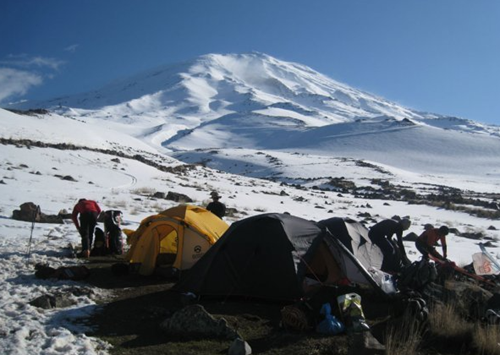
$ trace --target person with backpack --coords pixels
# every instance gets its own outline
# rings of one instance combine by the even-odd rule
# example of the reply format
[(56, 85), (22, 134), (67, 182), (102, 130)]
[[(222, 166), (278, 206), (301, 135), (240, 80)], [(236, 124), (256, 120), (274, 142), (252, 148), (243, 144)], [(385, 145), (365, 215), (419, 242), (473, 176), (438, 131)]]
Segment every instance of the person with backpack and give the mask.
[[(404, 229), (405, 231), (411, 226), (411, 222), (407, 217), (399, 220), (391, 219), (387, 219), (379, 222), (370, 228), (368, 235), (373, 244), (377, 245), (381, 250), (384, 256), (381, 270), (390, 273), (399, 272), (401, 268), (401, 264), (410, 264), (409, 259), (407, 258), (402, 238)], [(396, 235), (397, 239), (397, 244), (394, 244), (392, 240), (393, 235)]]
[(102, 210), (95, 201), (82, 198), (78, 202), (73, 209), (72, 216), (72, 220), (78, 231), (81, 237), (82, 247), (82, 251), (79, 255), (82, 257), (87, 258), (90, 256), (90, 252), (94, 236), (95, 228), (97, 224), (97, 219)]
[[(438, 228), (431, 228), (427, 229), (419, 236), (415, 242), (415, 245), (418, 251), (422, 254), (424, 258), (428, 258), (429, 254), (441, 260), (447, 261), (447, 251), (446, 236), (449, 232), (449, 228), (446, 226), (442, 226)], [(442, 246), (443, 256), (436, 251), (435, 246), (439, 240)]]
[(226, 206), (221, 202), (219, 200), (221, 196), (215, 191), (212, 191), (210, 195), (211, 195), (213, 201), (208, 204), (206, 209), (210, 211), (217, 216), (222, 219), (225, 215), (226, 210)]
[(122, 255), (123, 253), (122, 233), (121, 228), (122, 217), (123, 215), (121, 211), (117, 210), (108, 210), (104, 212), (104, 222), (105, 234), (109, 243), (109, 253), (115, 255)]

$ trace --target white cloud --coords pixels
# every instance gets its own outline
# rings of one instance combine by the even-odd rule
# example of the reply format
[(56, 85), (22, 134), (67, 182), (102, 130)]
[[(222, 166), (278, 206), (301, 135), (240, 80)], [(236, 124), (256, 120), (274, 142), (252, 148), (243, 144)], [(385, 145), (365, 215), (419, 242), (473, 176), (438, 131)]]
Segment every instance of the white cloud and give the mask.
[(43, 78), (38, 74), (26, 71), (9, 68), (0, 68), (0, 102), (9, 97), (13, 95), (21, 95), (25, 94), (28, 90), (34, 86), (42, 84)]
[(71, 53), (75, 53), (76, 51), (79, 46), (79, 44), (74, 44), (69, 46), (65, 48), (64, 47), (64, 51), (70, 52)]
[(0, 65), (12, 66), (19, 67), (27, 68), (32, 67), (44, 68), (44, 67), (56, 70), (66, 62), (64, 61), (53, 58), (39, 56), (33, 57), (28, 57), (24, 55), (19, 56), (10, 56), (8, 60), (4, 60), (0, 61)]
[(29, 90), (35, 86), (40, 85), (48, 78), (52, 78), (62, 65), (67, 62), (50, 57), (36, 56), (32, 57), (25, 54), (19, 55), (10, 55), (0, 61), (0, 102), (14, 95), (25, 95)]
[(52, 58), (36, 57), (34, 57), (29, 61), (28, 66), (48, 67), (55, 70), (58, 70), (61, 65), (65, 64), (65, 62), (63, 61)]

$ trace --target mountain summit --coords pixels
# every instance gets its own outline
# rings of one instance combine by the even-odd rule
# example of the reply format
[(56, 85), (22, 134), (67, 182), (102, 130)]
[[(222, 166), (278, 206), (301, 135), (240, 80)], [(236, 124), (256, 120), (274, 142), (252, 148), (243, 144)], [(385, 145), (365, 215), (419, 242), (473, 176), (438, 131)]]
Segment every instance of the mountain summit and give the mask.
[(349, 87), (325, 76), (304, 65), (282, 61), (262, 53), (248, 54), (209, 54), (187, 62), (162, 67), (125, 79), (117, 81), (98, 90), (74, 96), (57, 98), (41, 104), (48, 108), (63, 110), (70, 108), (90, 111), (94, 117), (109, 118), (111, 114), (117, 121), (125, 116), (140, 121), (144, 118), (155, 121), (156, 117), (167, 120), (198, 120), (202, 121), (230, 114), (241, 114), (251, 112), (268, 113), (272, 115), (288, 116), (302, 120), (307, 124), (319, 126), (333, 123), (348, 122), (361, 117), (371, 117), (385, 115), (400, 118), (423, 118), (427, 115), (405, 108), (380, 98)]
[[(453, 172), (464, 168), (464, 163), (477, 164), (479, 156), (484, 163), (479, 171), (488, 171), (500, 150), (500, 128), (483, 125), (470, 120), (416, 111), (340, 83), (304, 65), (283, 61), (261, 53), (242, 54), (208, 54), (190, 61), (162, 67), (114, 82), (100, 89), (78, 95), (57, 98), (37, 105), (62, 115), (129, 134), (164, 152), (181, 152), (208, 149), (240, 148), (288, 151), (368, 160), (410, 170), (433, 169), (439, 172)], [(460, 154), (462, 158), (460, 166), (450, 166), (447, 156)], [(173, 154), (178, 159), (187, 155)]]

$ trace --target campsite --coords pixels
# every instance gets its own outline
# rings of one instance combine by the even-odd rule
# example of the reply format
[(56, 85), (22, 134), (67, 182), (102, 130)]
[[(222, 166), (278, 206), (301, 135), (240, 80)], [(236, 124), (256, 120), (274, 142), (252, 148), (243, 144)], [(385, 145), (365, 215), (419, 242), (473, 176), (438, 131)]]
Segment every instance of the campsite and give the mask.
[[(113, 273), (112, 265), (117, 262), (116, 258), (91, 258), (86, 264), (92, 272), (86, 282), (96, 287), (113, 290), (116, 296), (91, 318), (92, 323), (99, 326), (90, 334), (110, 342), (114, 347), (113, 353), (122, 354), (157, 353), (182, 354), (203, 354), (226, 353), (232, 338), (213, 334), (207, 328), (202, 335), (187, 326), (182, 332), (169, 335), (160, 325), (175, 314), (195, 304), (200, 304), (210, 314), (226, 320), (228, 325), (251, 344), (253, 353), (271, 354), (283, 354), (287, 353), (306, 354), (313, 350), (319, 354), (396, 354), (403, 350), (410, 350), (415, 354), (474, 354), (479, 350), (472, 340), (472, 328), (459, 329), (456, 334), (451, 330), (442, 334), (425, 324), (434, 312), (441, 312), (442, 304), (455, 305), (451, 312), (468, 312), (464, 314), (447, 314), (453, 322), (460, 321), (460, 317), (466, 317), (467, 322), (481, 323), (486, 327), (495, 327), (499, 319), (488, 323), (481, 315), (493, 294), (486, 289), (497, 287), (494, 278), (492, 287), (457, 275), (406, 291), (406, 296), (395, 296), (386, 298), (381, 294), (346, 286), (328, 288), (309, 299), (307, 313), (318, 312), (320, 303), (334, 299), (339, 293), (360, 292), (363, 296), (363, 309), (370, 331), (327, 335), (318, 333), (310, 323), (306, 328), (294, 322), (284, 326), (284, 309), (298, 306), (292, 291), (280, 294), (284, 279), (271, 266), (283, 264), (283, 259), (272, 265), (262, 265), (266, 270), (252, 270), (254, 279), (240, 280), (242, 285), (259, 284), (258, 289), (217, 290), (217, 286), (224, 287), (231, 284), (228, 279), (217, 285), (217, 275), (229, 269), (227, 265), (215, 270), (201, 263), (215, 259), (217, 253), (212, 252), (213, 256), (202, 260), (197, 269), (214, 271), (215, 276), (195, 275), (184, 279), (184, 285), (177, 282), (178, 277), (169, 277), (162, 273), (147, 278), (138, 273), (118, 276)], [(262, 239), (265, 244), (274, 233), (271, 220), (289, 220), (288, 225), (296, 225), (291, 231), (297, 234), (297, 223), (302, 224), (309, 234), (313, 227), (311, 223), (289, 215), (264, 214), (245, 219), (245, 224), (261, 219), (266, 227), (259, 232), (269, 231)], [(200, 278), (207, 281), (206, 290), (201, 287), (192, 289), (209, 297), (203, 297), (198, 301), (178, 291), (187, 288), (186, 283), (199, 282)], [(250, 227), (236, 224), (228, 238), (240, 229), (248, 236), (260, 234)], [(425, 297), (426, 312), (425, 319), (412, 307)], [(380, 344), (377, 339), (383, 342), (396, 335), (398, 344), (389, 349)], [(242, 241), (249, 250), (248, 243), (264, 245), (253, 239)], [(497, 350), (481, 348), (482, 353), (495, 354)], [(399, 337), (407, 338), (410, 345), (401, 345)], [(349, 231), (359, 230), (363, 227), (355, 224), (349, 227)], [(222, 242), (219, 246), (232, 255), (235, 249), (228, 250)], [(353, 224), (353, 220), (343, 221), (336, 219), (335, 223)], [(273, 280), (275, 287), (263, 280), (268, 277)], [(432, 322), (442, 322), (446, 325), (447, 319), (433, 319)], [(412, 347), (419, 337), (419, 351)], [(242, 254), (238, 254), (234, 261), (245, 259)], [(283, 250), (271, 244), (270, 250)], [(373, 260), (380, 259), (380, 254), (373, 256)], [(335, 275), (340, 270), (328, 270)], [(197, 322), (188, 317), (187, 321)]]
[[(250, 344), (252, 353), (271, 354), (307, 354), (313, 350), (319, 354), (395, 354), (408, 350), (415, 354), (475, 354), (478, 350), (485, 354), (495, 354), (497, 350), (475, 343), (474, 328), (470, 326), (441, 334), (435, 330), (450, 321), (496, 329), (500, 318), (486, 319), (487, 311), (500, 305), (493, 292), (498, 288), (496, 278), (490, 278), (486, 284), (441, 268), (439, 278), (427, 279), (424, 284), (414, 283), (404, 289), (402, 278), (399, 292), (385, 288), (370, 270), (382, 264), (382, 254), (367, 238), (367, 228), (352, 219), (334, 217), (317, 223), (285, 213), (262, 213), (233, 222), (230, 228), (218, 218), (210, 228), (211, 217), (204, 208), (188, 204), (180, 204), (143, 220), (137, 227), (137, 233), (129, 233), (130, 254), (118, 256), (97, 256), (79, 260), (66, 250), (60, 259), (62, 266), (76, 262), (89, 270), (89, 275), (76, 281), (106, 291), (98, 299), (99, 308), (84, 321), (93, 325), (85, 334), (101, 339), (113, 347), (108, 351), (117, 354), (160, 353), (179, 354), (203, 354), (226, 353), (237, 337)], [(367, 329), (360, 331), (341, 331), (336, 334), (322, 334), (315, 328), (322, 318), (319, 308), (328, 302), (334, 307), (339, 296), (353, 293), (361, 295), (363, 316)], [(218, 228), (220, 234), (197, 262), (184, 268), (178, 257), (194, 246), (188, 238), (199, 239), (201, 234), (195, 233), (201, 223), (205, 233)], [(134, 267), (137, 261), (148, 262), (148, 257), (161, 262), (152, 265), (153, 270)], [(175, 251), (168, 247), (172, 244), (172, 231), (187, 240), (178, 244), (179, 249)], [(450, 320), (433, 318), (451, 304)], [(165, 330), (162, 325), (175, 317), (178, 328)], [(178, 273), (166, 273), (165, 263), (177, 266)], [(178, 315), (196, 305), (202, 305), (194, 314)], [(212, 325), (197, 322), (208, 315), (215, 318)], [(138, 248), (145, 251), (144, 259), (136, 258)], [(179, 223), (172, 223), (173, 219), (181, 220), (185, 232), (181, 231)], [(342, 314), (334, 308), (332, 313), (342, 320)], [(153, 253), (154, 238), (158, 238), (156, 253)], [(178, 255), (164, 259), (162, 253)], [(219, 329), (220, 319), (224, 320), (223, 331)], [(127, 271), (115, 267), (128, 265)], [(151, 243), (146, 246), (138, 241)], [(325, 286), (318, 288), (318, 281)]]
[[(293, 183), (297, 166), (305, 166), (310, 175), (323, 176), (325, 158), (313, 155), (253, 154), (254, 158), (282, 162), (274, 167), (289, 174), (288, 183), (233, 174), (198, 164), (187, 164), (162, 156), (136, 140), (133, 145), (120, 133), (107, 131), (101, 139), (90, 125), (52, 114), (22, 115), (0, 110), (7, 137), (2, 139), (2, 213), (0, 232), (3, 237), (3, 272), (1, 346), (5, 353), (133, 354), (144, 353), (200, 354), (227, 353), (234, 341), (210, 332), (222, 324), (224, 332), (238, 333), (256, 354), (357, 354), (368, 353), (459, 354), (497, 353), (494, 287), (443, 269), (440, 278), (413, 294), (410, 287), (393, 300), (381, 299), (380, 289), (393, 290), (386, 277), (375, 270), (381, 266), (381, 252), (367, 241), (367, 229), (380, 220), (409, 216), (413, 224), (405, 234), (404, 246), (412, 263), (422, 259), (411, 237), (422, 233), (426, 224), (451, 226), (448, 238), (449, 258), (461, 267), (470, 265), (481, 244), (497, 261), (499, 233), (496, 184), (480, 178), (451, 178), (444, 184), (442, 176), (425, 176), (346, 159), (336, 161), (342, 179), (331, 179), (331, 184)], [(127, 255), (77, 258), (81, 239), (71, 220), (71, 210), (80, 197), (94, 198), (104, 210), (120, 210), (124, 213), (123, 240), (127, 251), (134, 250), (125, 239), (159, 242), (140, 246), (144, 253), (127, 260)], [(330, 302), (332, 313), (338, 312), (338, 297), (358, 293), (368, 331), (324, 335), (312, 327), (320, 318), (321, 306)], [(212, 225), (213, 218), (200, 218), (200, 228), (188, 213), (207, 215), (210, 191), (218, 190), (228, 208), (227, 216)], [(197, 318), (216, 323), (200, 326), (210, 334), (200, 335), (200, 330), (168, 333), (162, 326), (170, 319), (184, 325)], [(331, 284), (311, 306), (300, 303), (304, 287), (317, 290), (319, 281)], [(172, 242), (185, 235), (199, 239), (191, 248), (172, 248)], [(39, 207), (40, 220), (33, 220), (32, 212), (22, 221), (22, 206)], [(75, 281), (61, 276), (85, 267), (90, 273)], [(188, 276), (198, 268), (211, 273), (193, 279)], [(79, 141), (85, 131), (94, 138), (91, 143)], [(153, 236), (166, 235), (164, 246)], [(40, 269), (52, 272), (39, 279)], [(199, 245), (203, 255), (191, 252)], [(26, 134), (25, 125), (37, 128)], [(129, 147), (117, 150), (126, 141)], [(334, 230), (334, 239), (325, 229)], [(184, 222), (174, 221), (184, 215)], [(141, 271), (142, 263), (150, 267)]]

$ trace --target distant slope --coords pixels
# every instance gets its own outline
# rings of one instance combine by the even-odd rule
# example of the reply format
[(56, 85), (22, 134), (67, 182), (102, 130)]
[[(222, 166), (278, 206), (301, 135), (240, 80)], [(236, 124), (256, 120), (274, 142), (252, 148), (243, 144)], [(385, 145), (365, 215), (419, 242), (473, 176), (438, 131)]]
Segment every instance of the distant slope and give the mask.
[[(168, 147), (176, 150), (173, 156), (182, 160), (186, 153), (196, 147), (200, 150), (240, 148), (247, 149), (275, 150), (339, 158), (343, 157), (355, 159), (361, 159), (419, 173), (477, 176), (496, 178), (500, 177), (500, 139), (491, 135), (438, 128), (421, 123), (416, 123), (408, 120), (398, 121), (392, 118), (382, 117), (367, 120), (324, 126), (315, 128), (287, 126), (289, 119), (269, 120), (261, 116), (253, 116), (242, 121), (237, 117), (227, 117), (213, 121), (195, 130), (176, 136), (171, 142), (167, 141)], [(210, 162), (216, 167), (219, 156), (214, 154)]]

